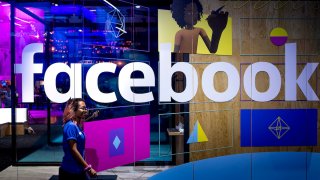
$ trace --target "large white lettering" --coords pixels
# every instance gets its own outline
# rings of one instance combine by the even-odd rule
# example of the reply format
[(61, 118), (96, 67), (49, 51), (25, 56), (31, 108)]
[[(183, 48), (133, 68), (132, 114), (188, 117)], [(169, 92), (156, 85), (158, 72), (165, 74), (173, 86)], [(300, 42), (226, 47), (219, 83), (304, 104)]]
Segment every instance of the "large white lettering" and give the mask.
[[(195, 95), (197, 91), (198, 85), (198, 79), (197, 72), (194, 67), (190, 64), (185, 62), (181, 62), (175, 63), (172, 67), (171, 64), (171, 55), (170, 48), (171, 50), (170, 44), (161, 44), (160, 47), (161, 51), (160, 52), (160, 66), (159, 64), (160, 70), (160, 89), (160, 93), (159, 98), (161, 102), (170, 102), (171, 98), (179, 102), (186, 102), (191, 100)], [(173, 91), (171, 82), (172, 76), (175, 72), (181, 72), (185, 75), (186, 79), (186, 86), (184, 91), (180, 93)]]
[(306, 97), (308, 101), (319, 101), (319, 100), (316, 94), (313, 90), (309, 83), (309, 80), (312, 75), (316, 69), (319, 63), (307, 63), (305, 67), (298, 78), (299, 79), (296, 79), (297, 75), (296, 58), (297, 57), (296, 52), (296, 43), (290, 43), (285, 45), (285, 100), (288, 101), (296, 101), (297, 99), (297, 90), (296, 85), (297, 83), (299, 87), (303, 93)]
[(92, 66), (87, 73), (86, 79), (90, 79), (90, 81), (88, 80), (86, 80), (86, 87), (88, 95), (95, 101), (97, 102), (104, 103), (109, 103), (114, 102), (117, 100), (116, 96), (114, 92), (108, 93), (103, 93), (99, 90), (98, 85), (98, 79), (99, 75), (103, 72), (106, 72), (115, 73), (116, 68), (116, 64), (112, 63), (100, 63)]
[[(82, 83), (81, 76), (82, 78), (81, 68), (81, 64), (71, 64), (71, 67), (63, 63), (55, 63), (48, 67), (44, 77), (44, 87), (47, 97), (52, 101), (58, 103), (62, 103), (67, 101), (68, 99), (73, 98), (78, 98), (82, 97)], [(58, 74), (64, 72), (68, 74), (70, 78), (70, 87), (68, 92), (64, 94), (60, 93), (62, 92), (57, 91), (56, 84), (56, 78)]]
[[(159, 72), (159, 98), (160, 102), (171, 102), (171, 99), (181, 103), (190, 101), (196, 94), (198, 87), (198, 77), (196, 69), (189, 63), (183, 62), (179, 62), (172, 65), (170, 48), (170, 44), (161, 44), (160, 49)], [(45, 73), (44, 80), (45, 91), (48, 98), (53, 102), (62, 103), (71, 98), (78, 97), (82, 97), (82, 77), (81, 64), (72, 64), (69, 66), (62, 63), (57, 63), (49, 66)], [(224, 102), (232, 100), (238, 93), (240, 86), (240, 80), (238, 71), (232, 64), (225, 62), (216, 62), (208, 65), (205, 69), (202, 75), (202, 88), (205, 95), (214, 102)], [(279, 94), (281, 86), (281, 76), (279, 71), (275, 65), (267, 62), (259, 62), (251, 64), (245, 71), (244, 76), (244, 89), (247, 95), (255, 101), (263, 102), (272, 100)], [(134, 93), (131, 88), (134, 87), (155, 87), (155, 77), (152, 68), (147, 64), (139, 62), (130, 63), (123, 67), (119, 74), (118, 83), (119, 92), (123, 98), (130, 102), (138, 103), (147, 102), (154, 100), (152, 92), (142, 93)], [(309, 82), (319, 63), (307, 63), (297, 79), (296, 44), (294, 43), (286, 44), (285, 51), (285, 101), (297, 101), (296, 84), (302, 91), (308, 101), (320, 101)], [(35, 52), (43, 52), (43, 44), (36, 43), (26, 46), (23, 52), (22, 64), (15, 65), (15, 73), (22, 73), (22, 78), (23, 102), (34, 102), (33, 95), (33, 88), (30, 83), (34, 84), (33, 76), (37, 73), (42, 73), (42, 64), (34, 64), (32, 59)], [(114, 92), (105, 93), (100, 91), (98, 87), (98, 78), (100, 74), (104, 72), (115, 73), (117, 65), (112, 63), (100, 63), (92, 66), (89, 70), (86, 76), (86, 88), (89, 96), (97, 102), (106, 103), (116, 102), (117, 98)], [(58, 74), (64, 72), (70, 76), (70, 90), (66, 93), (58, 92), (56, 86), (56, 79)], [(174, 92), (171, 81), (173, 74), (178, 72), (184, 73), (186, 80), (186, 85), (184, 91), (180, 92)], [(222, 72), (226, 73), (228, 80), (228, 86), (224, 92), (217, 92), (214, 86), (213, 80), (217, 72)], [(256, 88), (255, 80), (258, 72), (266, 72), (269, 78), (269, 88), (264, 92), (259, 92)], [(131, 78), (131, 74), (135, 71), (139, 71), (143, 73), (144, 78)]]
[[(244, 74), (244, 87), (245, 91), (249, 97), (255, 101), (263, 102), (272, 100), (273, 99), (279, 94), (281, 86), (281, 78), (279, 70), (272, 64), (271, 63), (263, 62), (258, 62), (248, 66)], [(256, 75), (260, 72), (266, 72), (269, 77), (269, 87), (267, 91), (265, 92), (259, 92), (256, 88), (255, 79), (256, 81)]]
[[(231, 100), (237, 95), (240, 85), (240, 79), (239, 74), (237, 70), (232, 64), (224, 62), (216, 62), (218, 63), (213, 63), (208, 66), (204, 71), (202, 77), (202, 83), (203, 91), (207, 97), (213, 101), (218, 102), (225, 102)], [(220, 92), (216, 91), (213, 85), (213, 81), (214, 77), (217, 72), (224, 72), (227, 74), (228, 80), (228, 85), (227, 89), (223, 92)]]
[[(151, 87), (155, 86), (155, 79), (153, 71), (151, 67), (145, 63), (135, 62), (136, 63), (131, 63), (124, 66), (119, 75), (119, 82), (118, 84), (120, 93), (124, 99), (125, 99), (130, 102), (140, 103), (147, 102), (154, 100), (154, 98), (152, 92), (137, 94), (139, 93), (133, 93), (131, 89), (131, 87)], [(131, 73), (135, 71), (141, 71), (145, 77), (140, 79), (136, 78), (135, 79), (131, 79)]]
[(43, 52), (43, 44), (41, 43), (32, 43), (34, 44), (30, 44), (25, 47), (24, 48), (22, 54), (22, 64), (15, 64), (15, 73), (17, 74), (21, 73), (22, 75), (22, 101), (25, 102), (30, 102), (30, 103), (34, 102), (34, 85), (33, 87), (34, 81), (34, 74), (38, 73), (42, 73), (43, 64), (34, 64), (33, 62), (35, 52), (36, 53)]

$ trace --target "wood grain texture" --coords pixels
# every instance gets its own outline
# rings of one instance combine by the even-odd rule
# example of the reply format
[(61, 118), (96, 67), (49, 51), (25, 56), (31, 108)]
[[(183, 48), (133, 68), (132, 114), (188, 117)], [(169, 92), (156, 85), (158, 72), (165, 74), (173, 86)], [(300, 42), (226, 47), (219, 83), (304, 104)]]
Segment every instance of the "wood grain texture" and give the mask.
[[(285, 3), (281, 1), (273, 1), (263, 4), (263, 1), (240, 1), (218, 1), (202, 0), (201, 2), (206, 5), (204, 9), (205, 13), (209, 13), (212, 9), (216, 9), (222, 5), (226, 5), (224, 9), (228, 11), (233, 20), (233, 56), (201, 55), (190, 55), (190, 61), (196, 69), (199, 83), (198, 90), (196, 95), (189, 105), (190, 116), (189, 117), (189, 131), (192, 132), (194, 123), (198, 120), (202, 126), (209, 140), (209, 142), (190, 144), (190, 161), (194, 161), (207, 158), (232, 154), (257, 152), (276, 151), (311, 151), (320, 152), (320, 147), (297, 147), (293, 146), (287, 147), (240, 147), (240, 109), (280, 109), (311, 108), (319, 109), (319, 102), (307, 102), (301, 90), (297, 86), (298, 102), (288, 102), (284, 101), (285, 82), (284, 75), (285, 71), (284, 64), (284, 46), (277, 47), (272, 44), (269, 39), (269, 35), (272, 29), (279, 26), (287, 30), (289, 37), (288, 42), (297, 42), (297, 53), (304, 56), (297, 56), (297, 74), (300, 74), (306, 62), (319, 62), (320, 28), (319, 11), (317, 2), (291, 2)], [(242, 81), (246, 69), (250, 64), (261, 61), (273, 63), (279, 69), (281, 76), (281, 89), (275, 101), (265, 102), (264, 103), (252, 101), (245, 92), (243, 86), (243, 81), (236, 97), (231, 102), (218, 103), (210, 101), (204, 94), (202, 90), (201, 76), (206, 66), (211, 63), (216, 62), (228, 62), (235, 66), (239, 72)], [(213, 86), (219, 91), (224, 91), (228, 86), (226, 74), (221, 72), (216, 74), (213, 80), (207, 80), (206, 82)], [(266, 91), (269, 86), (269, 77), (264, 73), (259, 73), (256, 78), (256, 88), (260, 91)], [(320, 98), (320, 72), (318, 67), (309, 82), (314, 89)], [(320, 127), (318, 118), (318, 131)], [(254, 54), (265, 54), (258, 56)], [(318, 141), (320, 140), (318, 132)]]

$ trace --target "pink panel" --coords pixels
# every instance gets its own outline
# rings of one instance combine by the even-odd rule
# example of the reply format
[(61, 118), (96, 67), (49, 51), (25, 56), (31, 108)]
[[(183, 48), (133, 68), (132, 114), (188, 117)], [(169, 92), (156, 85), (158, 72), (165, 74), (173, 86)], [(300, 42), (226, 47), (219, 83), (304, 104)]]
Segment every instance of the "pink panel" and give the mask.
[(123, 165), (135, 162), (150, 157), (150, 115), (141, 115), (137, 116), (134, 116), (104, 120), (100, 120), (91, 122), (84, 122), (84, 130), (86, 137), (86, 160), (92, 165), (95, 170), (100, 171)]

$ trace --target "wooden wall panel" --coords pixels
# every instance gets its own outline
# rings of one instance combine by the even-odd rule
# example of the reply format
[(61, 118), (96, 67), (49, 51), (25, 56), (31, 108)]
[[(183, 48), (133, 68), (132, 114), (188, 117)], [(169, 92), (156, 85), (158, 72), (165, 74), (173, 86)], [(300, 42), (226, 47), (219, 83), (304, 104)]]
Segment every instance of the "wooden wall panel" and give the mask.
[[(208, 137), (210, 142), (190, 144), (190, 161), (231, 154), (256, 152), (277, 151), (313, 151), (320, 152), (320, 146), (312, 147), (240, 147), (240, 109), (275, 109), (286, 108), (290, 109), (297, 108), (315, 108), (319, 109), (319, 102), (308, 102), (299, 88), (297, 86), (298, 99), (302, 101), (292, 102), (288, 102), (284, 101), (284, 55), (284, 46), (278, 47), (271, 44), (269, 40), (269, 34), (274, 26), (284, 27), (289, 32), (289, 38), (288, 42), (297, 42), (298, 54), (304, 54), (307, 56), (298, 56), (297, 59), (297, 73), (300, 74), (306, 62), (319, 62), (320, 33), (320, 20), (318, 20), (320, 7), (318, 2), (290, 2), (274, 1), (221, 1), (201, 0), (202, 4), (207, 4), (204, 7), (204, 13), (210, 13), (211, 9), (216, 9), (222, 5), (226, 5), (224, 9), (228, 11), (233, 20), (233, 56), (201, 55), (190, 55), (190, 61), (194, 66), (198, 72), (198, 78), (199, 82), (198, 91), (196, 95), (189, 105), (190, 117), (190, 132), (192, 132), (195, 121), (198, 120), (201, 124)], [(251, 100), (244, 91), (242, 82), (237, 96), (231, 102), (218, 103), (210, 101), (202, 92), (201, 77), (203, 70), (209, 63), (222, 61), (232, 63), (238, 70), (242, 80), (244, 71), (249, 65), (244, 63), (251, 63), (263, 61), (273, 63), (279, 68), (282, 80), (282, 85), (279, 95), (274, 99), (277, 101), (263, 102), (256, 102)], [(222, 91), (227, 88), (227, 79), (224, 73), (218, 73), (212, 82), (207, 82), (215, 86), (217, 90)], [(258, 90), (266, 90), (268, 87), (268, 79), (265, 73), (259, 73), (256, 80)], [(320, 70), (319, 66), (309, 82), (316, 89), (318, 97), (320, 97)], [(319, 132), (320, 124), (320, 119), (318, 115), (318, 140), (320, 144)], [(267, 54), (264, 56), (253, 55), (256, 53)], [(292, 18), (299, 19), (293, 22)], [(282, 54), (279, 56), (274, 56), (274, 54)], [(231, 143), (233, 147), (228, 147)], [(208, 64), (199, 64), (199, 62), (204, 63)]]

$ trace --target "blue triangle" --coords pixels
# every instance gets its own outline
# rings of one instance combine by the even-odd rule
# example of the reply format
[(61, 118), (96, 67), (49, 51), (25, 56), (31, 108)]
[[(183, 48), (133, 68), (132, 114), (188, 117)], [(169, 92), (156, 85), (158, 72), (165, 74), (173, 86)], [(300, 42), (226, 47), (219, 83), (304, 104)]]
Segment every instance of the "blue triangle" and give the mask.
[(189, 138), (187, 142), (187, 144), (194, 143), (198, 142), (198, 131), (197, 133), (198, 129), (198, 120), (194, 126), (193, 131)]

